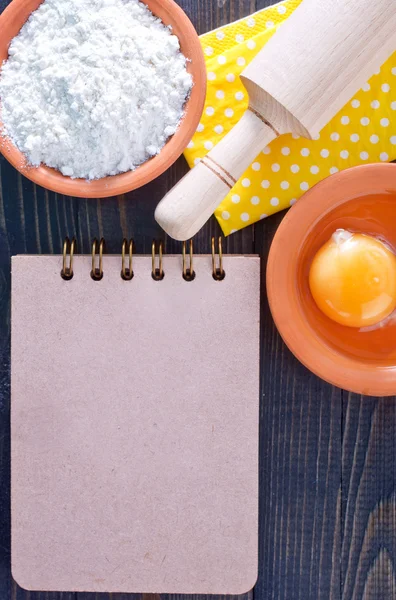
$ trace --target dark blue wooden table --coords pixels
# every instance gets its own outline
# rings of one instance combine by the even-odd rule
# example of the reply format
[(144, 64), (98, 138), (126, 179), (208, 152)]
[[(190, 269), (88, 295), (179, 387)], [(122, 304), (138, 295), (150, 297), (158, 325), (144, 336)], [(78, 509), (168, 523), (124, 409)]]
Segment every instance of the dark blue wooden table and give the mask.
[[(396, 600), (396, 400), (357, 396), (335, 388), (318, 379), (297, 362), (281, 341), (270, 316), (263, 282), (262, 298), (260, 499), (260, 572), (257, 586), (247, 597), (263, 600)], [(92, 237), (105, 236), (108, 252), (119, 252), (122, 237), (134, 237), (138, 252), (150, 252), (153, 238), (163, 238), (168, 252), (180, 252), (181, 245), (163, 236), (153, 217), (155, 205), (187, 169), (183, 159), (155, 182), (126, 196), (103, 200), (84, 200), (60, 196), (37, 187), (19, 175), (4, 159), (0, 157), (0, 600), (89, 600), (96, 595), (29, 593), (22, 590), (12, 580), (10, 569), (10, 451), (9, 422), (10, 400), (10, 256), (19, 253), (60, 253), (64, 236), (76, 234), (80, 251), (89, 253)], [(178, 0), (200, 33), (245, 16), (271, 3), (266, 0)], [(281, 214), (231, 236), (225, 243), (228, 252), (260, 253), (263, 260), (263, 274), (271, 240), (281, 219)], [(217, 224), (212, 219), (197, 236), (194, 247), (197, 252), (208, 252), (211, 235), (220, 233)], [(112, 600), (127, 600), (130, 596), (113, 594)], [(8, 0), (0, 0), (0, 12), (8, 4)], [(110, 595), (97, 595), (98, 600), (110, 600)]]

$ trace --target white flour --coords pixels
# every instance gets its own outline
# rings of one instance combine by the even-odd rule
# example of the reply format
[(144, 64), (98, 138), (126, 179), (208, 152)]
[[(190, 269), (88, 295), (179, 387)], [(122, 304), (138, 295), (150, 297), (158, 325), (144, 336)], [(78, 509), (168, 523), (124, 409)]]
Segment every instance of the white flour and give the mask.
[(159, 152), (170, 136), (174, 134), (183, 114), (184, 104), (192, 86), (192, 80), (186, 69), (186, 58), (181, 54), (178, 38), (138, 0), (45, 0), (10, 45), (9, 58), (2, 68), (0, 79), (1, 116), (4, 132), (35, 167), (42, 163), (59, 170), (66, 176), (94, 179), (131, 170)]

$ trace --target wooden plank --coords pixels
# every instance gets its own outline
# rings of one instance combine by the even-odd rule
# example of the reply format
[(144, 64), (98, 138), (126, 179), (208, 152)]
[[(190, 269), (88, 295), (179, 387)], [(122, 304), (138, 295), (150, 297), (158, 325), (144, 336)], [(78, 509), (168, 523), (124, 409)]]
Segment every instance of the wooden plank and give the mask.
[[(177, 0), (178, 4), (182, 7), (196, 28), (199, 34), (201, 34), (246, 16), (257, 10), (257, 2), (254, 0)], [(270, 0), (259, 0), (262, 6), (275, 3)]]
[[(9, 564), (10, 560), (10, 450), (9, 416), (10, 412), (10, 376), (9, 353), (10, 349), (9, 338), (10, 313), (9, 309), (10, 291), (10, 253), (4, 209), (3, 194), (3, 187), (0, 185), (0, 597), (8, 600), (11, 581)], [(4, 160), (0, 159), (0, 184), (2, 183)]]
[(345, 393), (343, 412), (342, 486), (342, 513), (343, 535), (341, 555), (341, 573), (343, 592), (343, 600), (356, 600), (362, 598), (367, 600), (396, 598), (396, 404), (394, 398), (379, 399), (359, 396)]
[[(260, 577), (254, 594), (254, 598), (279, 600), (338, 599), (340, 590), (339, 569), (340, 534), (341, 426), (342, 393), (311, 374), (290, 353), (281, 340), (270, 315), (263, 282), (261, 355), (262, 359), (261, 378), (262, 386), (260, 474), (261, 478), (260, 533)], [(282, 215), (276, 215), (256, 226), (256, 248), (263, 258), (263, 277), (269, 247)]]

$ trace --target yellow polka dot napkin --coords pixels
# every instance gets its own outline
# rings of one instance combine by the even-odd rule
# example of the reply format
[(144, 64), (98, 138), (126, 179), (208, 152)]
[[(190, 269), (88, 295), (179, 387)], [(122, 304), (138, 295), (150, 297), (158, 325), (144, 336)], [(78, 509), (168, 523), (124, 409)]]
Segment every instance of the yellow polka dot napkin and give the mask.
[[(322, 131), (314, 141), (290, 135), (281, 136), (264, 149), (230, 192), (215, 213), (225, 236), (291, 205), (308, 189), (329, 175), (345, 168), (368, 162), (390, 161), (396, 159), (396, 52), (328, 125)], [(208, 91), (204, 112), (196, 133), (184, 153), (190, 166), (196, 164), (239, 120), (248, 106), (248, 98), (239, 76), (245, 67), (255, 56), (274, 33), (279, 25), (300, 4), (301, 0), (288, 0), (256, 13), (251, 16), (204, 35), (201, 40), (206, 58), (208, 77)]]

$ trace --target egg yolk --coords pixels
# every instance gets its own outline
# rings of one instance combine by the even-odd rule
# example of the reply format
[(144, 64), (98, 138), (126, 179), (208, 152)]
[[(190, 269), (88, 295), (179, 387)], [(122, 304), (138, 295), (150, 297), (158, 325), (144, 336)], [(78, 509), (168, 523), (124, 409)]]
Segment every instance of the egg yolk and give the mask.
[(375, 325), (391, 314), (396, 307), (396, 256), (379, 240), (368, 235), (351, 233), (344, 230), (337, 230), (332, 237), (318, 252), (315, 256), (310, 269), (309, 282), (311, 293), (319, 309), (332, 320), (343, 325), (358, 328)]

